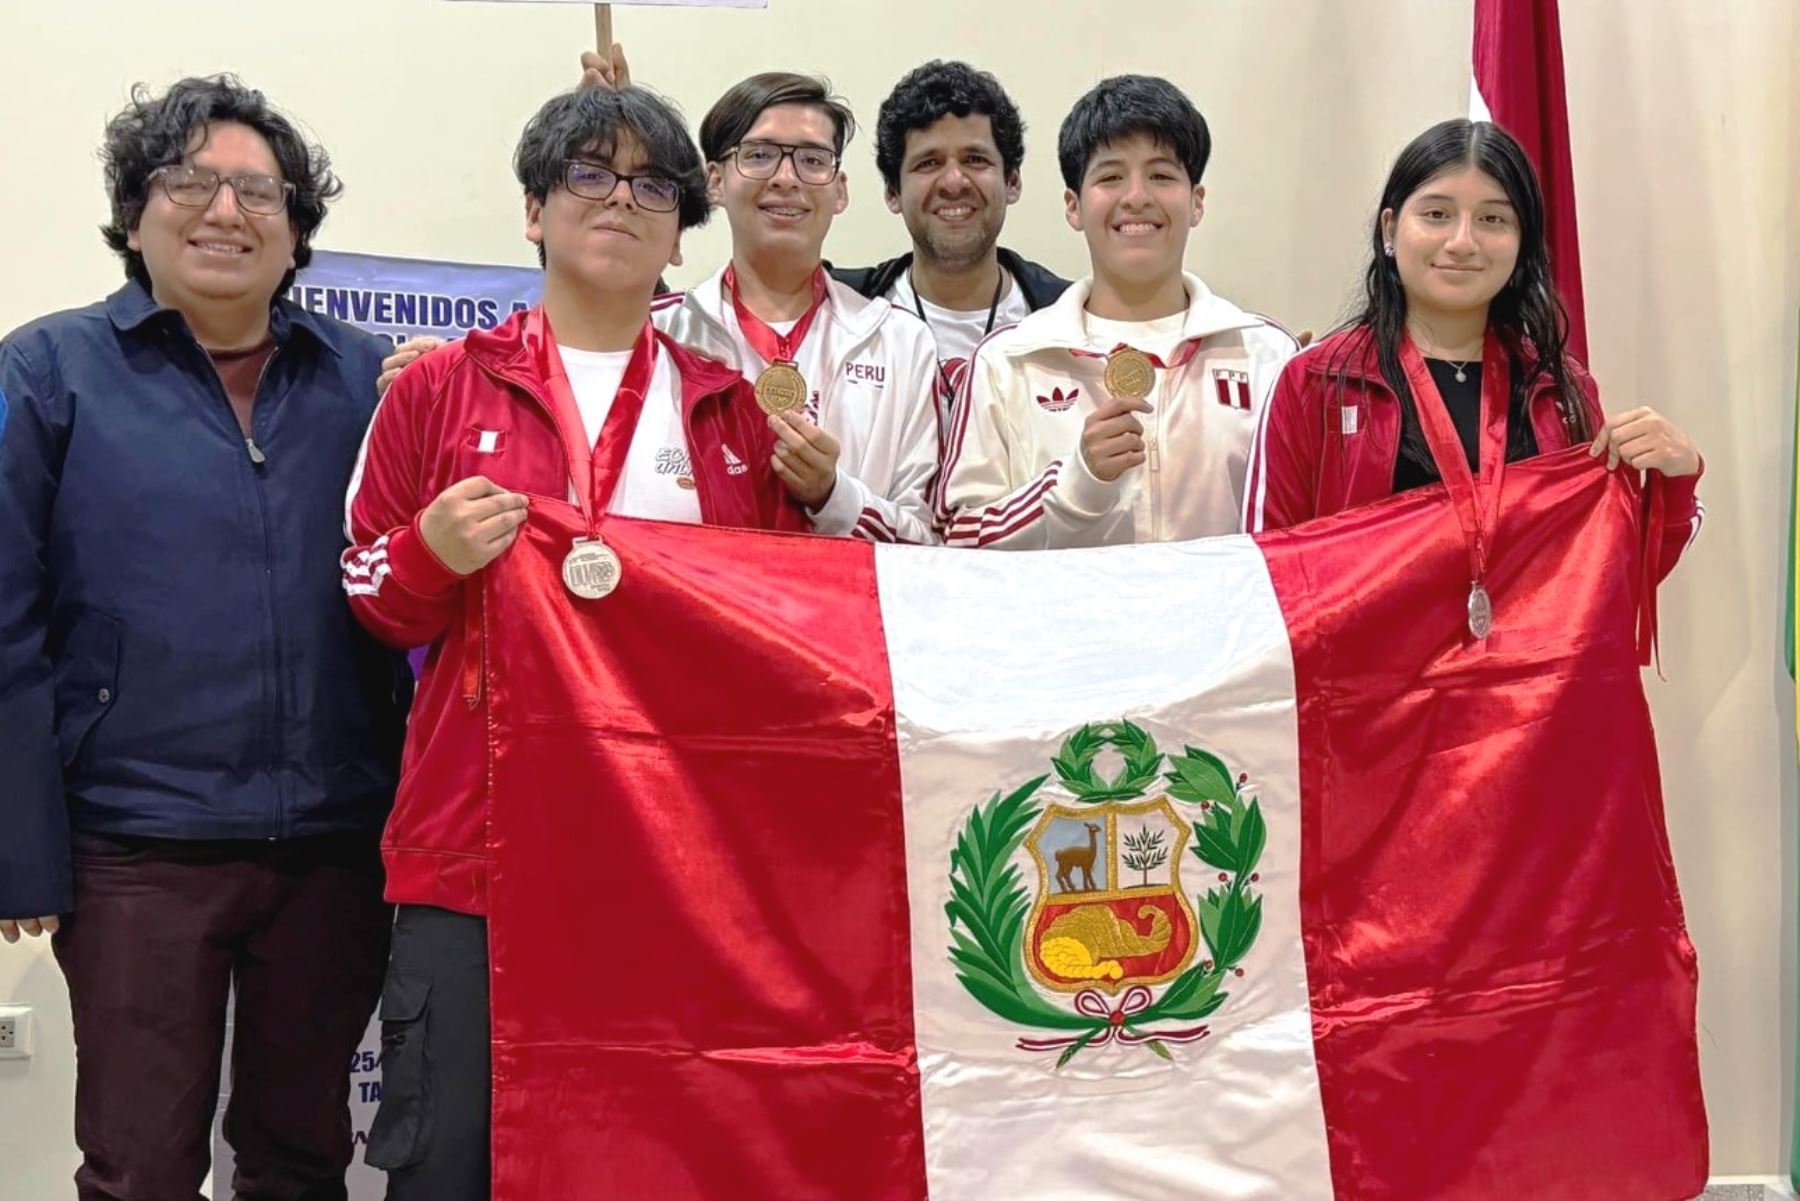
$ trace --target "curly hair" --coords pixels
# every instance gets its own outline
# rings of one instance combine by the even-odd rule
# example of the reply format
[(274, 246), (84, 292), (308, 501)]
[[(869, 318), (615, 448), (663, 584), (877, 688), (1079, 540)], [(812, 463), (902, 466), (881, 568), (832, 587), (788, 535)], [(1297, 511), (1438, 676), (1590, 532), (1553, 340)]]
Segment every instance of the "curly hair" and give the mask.
[(890, 193), (898, 193), (908, 134), (930, 127), (945, 116), (967, 117), (973, 114), (989, 117), (1006, 180), (1015, 179), (1024, 159), (1024, 124), (1017, 107), (993, 75), (960, 61), (933, 60), (911, 71), (900, 80), (878, 110), (876, 136), (876, 163)]
[(322, 148), (308, 143), (293, 122), (268, 103), (262, 92), (246, 87), (232, 74), (182, 79), (159, 96), (140, 83), (132, 88), (130, 104), (107, 123), (101, 154), (111, 206), (111, 221), (100, 228), (106, 243), (123, 259), (127, 276), (149, 290), (151, 283), (143, 257), (128, 246), (128, 237), (139, 225), (149, 199), (150, 178), (158, 168), (183, 162), (196, 148), (191, 143), (213, 123), (228, 122), (250, 127), (268, 143), (284, 179), (295, 187), (286, 211), (296, 236), (295, 267), (282, 278), (277, 294), (287, 292), (297, 271), (311, 262), (311, 240), (326, 215), (327, 203), (341, 194), (342, 185), (331, 171), (329, 157)]

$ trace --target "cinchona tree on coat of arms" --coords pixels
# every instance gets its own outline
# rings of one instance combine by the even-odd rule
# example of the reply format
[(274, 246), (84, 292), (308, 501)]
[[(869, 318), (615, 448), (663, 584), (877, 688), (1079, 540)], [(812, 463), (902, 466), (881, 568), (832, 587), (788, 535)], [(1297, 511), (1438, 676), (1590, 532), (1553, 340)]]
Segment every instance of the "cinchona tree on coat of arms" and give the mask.
[[(1068, 803), (1049, 799), (1048, 772), (973, 809), (951, 855), (948, 950), (959, 980), (977, 1001), (1007, 1022), (1052, 1033), (1018, 1039), (1021, 1050), (1058, 1052), (1057, 1068), (1085, 1050), (1116, 1042), (1173, 1058), (1168, 1044), (1197, 1042), (1208, 1034), (1201, 1021), (1219, 1009), (1260, 931), (1262, 902), (1254, 887), (1267, 831), (1257, 798), (1245, 796), (1247, 776), (1233, 773), (1219, 757), (1193, 747), (1166, 756), (1144, 729), (1128, 721), (1085, 725), (1066, 737), (1051, 766)], [(1118, 752), (1124, 763), (1114, 778), (1103, 777), (1095, 762), (1106, 747)], [(1204, 874), (1207, 890), (1189, 898), (1180, 877), (1183, 866)], [(1025, 875), (1035, 869), (1035, 891), (1028, 889)], [(1149, 795), (1162, 783), (1166, 795)]]

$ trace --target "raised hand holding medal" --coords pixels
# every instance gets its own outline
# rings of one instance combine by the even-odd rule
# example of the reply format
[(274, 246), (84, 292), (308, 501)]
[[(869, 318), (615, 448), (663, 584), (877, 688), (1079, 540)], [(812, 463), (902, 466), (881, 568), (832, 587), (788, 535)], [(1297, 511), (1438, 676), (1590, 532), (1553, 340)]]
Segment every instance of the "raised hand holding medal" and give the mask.
[[(1156, 387), (1157, 371), (1185, 366), (1198, 350), (1199, 341), (1186, 342), (1170, 362), (1122, 343), (1106, 354), (1102, 383), (1109, 398), (1088, 415), (1083, 428), (1080, 450), (1084, 463), (1096, 479), (1109, 483), (1118, 479), (1126, 471), (1147, 462), (1149, 451), (1142, 422), (1135, 414), (1154, 411), (1147, 399)], [(1071, 352), (1083, 358), (1102, 357), (1088, 351)]]
[(1094, 409), (1084, 422), (1080, 444), (1080, 454), (1090, 473), (1098, 480), (1109, 483), (1118, 479), (1124, 472), (1145, 462), (1147, 455), (1143, 423), (1136, 414), (1151, 412), (1151, 406), (1141, 398), (1111, 398)]
[(740, 328), (751, 347), (767, 364), (757, 377), (754, 386), (757, 403), (766, 414), (793, 413), (804, 408), (808, 395), (807, 382), (796, 366), (797, 351), (824, 305), (828, 295), (825, 273), (821, 267), (813, 274), (813, 300), (808, 310), (787, 333), (780, 333), (749, 309), (741, 297), (734, 267), (727, 267), (722, 282), (730, 297)]
[(777, 413), (769, 415), (769, 423), (777, 438), (772, 457), (772, 467), (791, 495), (812, 510), (820, 509), (831, 496), (835, 486), (840, 447), (834, 437), (811, 422), (801, 413)]

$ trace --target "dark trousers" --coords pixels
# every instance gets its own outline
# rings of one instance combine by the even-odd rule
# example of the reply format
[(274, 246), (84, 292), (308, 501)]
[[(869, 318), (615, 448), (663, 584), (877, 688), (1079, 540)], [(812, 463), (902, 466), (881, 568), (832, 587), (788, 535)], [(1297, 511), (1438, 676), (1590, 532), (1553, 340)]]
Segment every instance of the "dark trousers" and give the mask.
[(349, 1066), (378, 994), (391, 922), (375, 833), (274, 841), (187, 841), (78, 834), (74, 846), (75, 906), (54, 938), (55, 954), (69, 984), (77, 1059), (75, 1133), (84, 1160), (75, 1177), (80, 1201), (197, 1201), (210, 1164), (212, 1120), (217, 1104), (228, 995), (236, 988), (231, 1086), (223, 1130), (236, 1158), (231, 1196), (244, 1201), (343, 1201), (353, 1142), (348, 1110)]
[(396, 915), (388, 973), (381, 997), (383, 1094), (364, 1155), (367, 1163), (388, 1171), (388, 1201), (487, 1201), (491, 1191), (491, 1077), (487, 921), (436, 907), (401, 905)]

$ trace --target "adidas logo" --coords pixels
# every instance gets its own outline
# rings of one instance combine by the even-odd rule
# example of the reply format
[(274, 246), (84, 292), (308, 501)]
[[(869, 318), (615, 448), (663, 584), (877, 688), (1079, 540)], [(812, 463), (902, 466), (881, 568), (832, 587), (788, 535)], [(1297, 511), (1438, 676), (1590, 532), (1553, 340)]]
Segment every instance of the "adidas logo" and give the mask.
[(747, 473), (747, 467), (731, 448), (726, 444), (722, 446), (727, 475), (741, 475)]
[(1071, 388), (1066, 395), (1061, 388), (1054, 388), (1049, 396), (1040, 395), (1036, 397), (1037, 403), (1045, 410), (1051, 412), (1062, 412), (1072, 407), (1079, 397), (1079, 388)]

